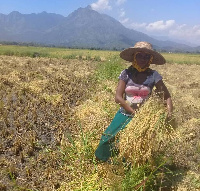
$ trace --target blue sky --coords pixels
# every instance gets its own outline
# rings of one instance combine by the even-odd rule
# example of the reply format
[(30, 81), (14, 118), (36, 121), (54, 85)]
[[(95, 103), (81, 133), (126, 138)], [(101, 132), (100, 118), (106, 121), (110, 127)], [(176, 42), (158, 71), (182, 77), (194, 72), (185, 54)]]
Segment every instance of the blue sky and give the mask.
[(200, 45), (200, 0), (0, 0), (0, 13), (7, 14), (13, 11), (18, 11), (23, 14), (38, 13), (45, 11), (49, 13), (55, 13), (60, 14), (64, 16), (68, 16), (72, 12), (80, 7), (85, 7), (91, 5), (93, 9), (100, 13), (104, 13), (114, 18), (122, 23), (125, 27), (140, 31), (151, 36), (158, 36), (162, 39), (162, 37), (167, 37), (173, 40), (174, 39), (179, 40), (184, 43), (186, 42), (191, 43), (195, 45)]

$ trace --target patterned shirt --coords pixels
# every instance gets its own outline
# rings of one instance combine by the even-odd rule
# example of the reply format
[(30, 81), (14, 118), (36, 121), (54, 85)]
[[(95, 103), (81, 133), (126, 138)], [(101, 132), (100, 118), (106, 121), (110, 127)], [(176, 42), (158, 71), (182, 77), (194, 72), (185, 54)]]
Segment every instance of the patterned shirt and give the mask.
[[(149, 69), (148, 75), (146, 79), (143, 83), (144, 84), (137, 84), (132, 80), (133, 78), (133, 74), (127, 69), (126, 69), (122, 71), (119, 77), (119, 79), (124, 81), (126, 83), (125, 92), (125, 99), (128, 104), (134, 109), (137, 109), (150, 95), (154, 86), (158, 81), (162, 80), (162, 77), (157, 71)], [(127, 116), (131, 116), (122, 106), (120, 109), (121, 113), (127, 115)]]

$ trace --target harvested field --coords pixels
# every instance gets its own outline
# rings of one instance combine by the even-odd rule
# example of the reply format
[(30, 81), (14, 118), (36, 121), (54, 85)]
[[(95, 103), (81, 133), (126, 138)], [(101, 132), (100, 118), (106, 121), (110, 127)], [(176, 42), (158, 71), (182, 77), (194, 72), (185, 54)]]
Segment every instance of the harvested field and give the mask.
[[(120, 68), (124, 68), (130, 64), (115, 59), (106, 62), (78, 59), (35, 58), (8, 56), (0, 56), (0, 146), (0, 190), (39, 190), (44, 191), (51, 190), (121, 190), (127, 179), (126, 172), (121, 165), (96, 163), (93, 155), (102, 133), (112, 119), (118, 108), (114, 101), (114, 95)], [(166, 184), (161, 185), (157, 179), (168, 181), (164, 178), (159, 179), (157, 175), (161, 176), (161, 172), (153, 174), (159, 184), (158, 190), (162, 190), (162, 185), (167, 185), (168, 189), (181, 191), (186, 190), (200, 190), (200, 130), (200, 75), (200, 65), (188, 65), (172, 63), (161, 66), (153, 66), (162, 76), (171, 93), (174, 103), (174, 117), (173, 130), (170, 135), (171, 139), (165, 139), (165, 153), (162, 148), (157, 150), (157, 154), (169, 159), (166, 164), (173, 176)], [(110, 71), (115, 77), (102, 76), (102, 74)], [(102, 71), (99, 72), (99, 65), (104, 65)], [(131, 128), (131, 122), (124, 132)], [(128, 148), (125, 142), (124, 149)], [(145, 160), (149, 161), (147, 154)], [(117, 62), (117, 69), (114, 62)]]

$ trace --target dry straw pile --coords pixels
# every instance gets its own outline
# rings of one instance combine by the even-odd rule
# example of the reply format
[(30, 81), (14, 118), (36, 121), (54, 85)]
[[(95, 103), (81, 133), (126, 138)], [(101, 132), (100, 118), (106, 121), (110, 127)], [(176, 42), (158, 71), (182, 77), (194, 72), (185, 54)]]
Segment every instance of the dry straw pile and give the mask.
[(120, 132), (120, 143), (119, 147), (121, 152), (121, 157), (125, 157), (128, 161), (136, 163), (143, 164), (147, 161), (151, 161), (155, 154), (162, 149), (171, 138), (171, 132), (172, 128), (170, 124), (166, 123), (167, 119), (167, 113), (166, 108), (160, 99), (160, 98), (155, 95), (153, 95), (138, 111), (131, 122), (127, 126), (124, 131)]

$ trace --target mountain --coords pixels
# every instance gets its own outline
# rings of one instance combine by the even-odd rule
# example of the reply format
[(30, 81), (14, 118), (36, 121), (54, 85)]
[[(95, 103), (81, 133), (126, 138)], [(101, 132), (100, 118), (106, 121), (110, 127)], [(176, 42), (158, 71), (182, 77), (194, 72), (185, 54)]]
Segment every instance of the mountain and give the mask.
[(2, 41), (6, 41), (27, 42), (42, 42), (43, 35), (51, 28), (56, 26), (60, 24), (65, 18), (63, 16), (55, 14), (51, 14), (44, 12), (43, 12), (39, 14), (31, 14), (25, 15), (20, 13), (16, 11), (14, 11), (7, 15), (0, 14), (0, 26), (1, 24), (0, 33), (0, 40)]
[[(113, 48), (119, 49), (119, 48), (131, 46), (137, 41), (141, 39), (145, 39), (147, 40), (152, 39), (144, 34), (139, 32), (130, 30), (126, 28), (119, 22), (107, 15), (101, 14), (87, 7), (88, 8), (80, 8), (72, 13), (58, 26), (54, 28), (46, 35), (45, 42), (46, 43), (60, 44), (64, 46), (77, 47), (86, 47), (88, 48), (95, 47), (108, 49)], [(58, 39), (53, 37), (58, 36)]]
[(22, 14), (16, 11), (12, 12), (8, 15), (0, 14), (0, 41), (28, 43), (37, 43), (48, 46), (59, 46), (75, 48), (85, 48), (108, 49), (123, 49), (134, 45), (138, 41), (147, 41), (153, 44), (154, 48), (158, 50), (173, 51), (200, 51), (199, 48), (195, 48), (182, 44), (169, 41), (164, 41), (158, 40), (140, 32), (126, 28), (119, 22), (113, 18), (107, 15), (98, 13), (89, 6), (85, 8), (79, 8), (66, 17), (56, 14), (43, 12), (38, 14)]

